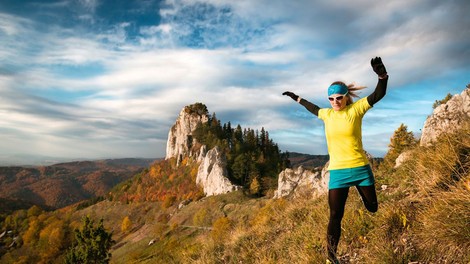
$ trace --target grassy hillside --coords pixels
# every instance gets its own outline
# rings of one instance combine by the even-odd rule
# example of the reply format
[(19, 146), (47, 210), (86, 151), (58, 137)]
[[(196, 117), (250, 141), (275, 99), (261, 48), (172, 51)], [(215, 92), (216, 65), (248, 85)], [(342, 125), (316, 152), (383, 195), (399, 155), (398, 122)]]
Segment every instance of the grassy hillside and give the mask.
[[(424, 263), (467, 263), (470, 259), (470, 136), (470, 130), (466, 128), (455, 135), (443, 136), (433, 147), (415, 147), (412, 151), (411, 158), (397, 169), (384, 166), (375, 171), (378, 180), (380, 208), (376, 214), (367, 213), (357, 193), (351, 190), (343, 225), (343, 232), (339, 250), (343, 263), (406, 263), (417, 261)], [(325, 233), (328, 217), (326, 197), (315, 199), (306, 196), (294, 200), (250, 199), (239, 192), (204, 199), (174, 212), (165, 226), (157, 227), (155, 233), (150, 233), (134, 243), (129, 242), (114, 251), (113, 263), (323, 263), (325, 259)], [(154, 238), (156, 243), (147, 245)]]
[[(193, 185), (195, 164), (186, 159), (178, 169), (171, 160), (156, 163), (132, 179), (117, 186), (105, 200), (79, 207), (75, 206), (52, 212), (43, 212), (36, 208), (17, 211), (2, 223), (2, 227), (13, 231), (11, 235), (0, 239), (1, 255), (0, 263), (62, 263), (64, 250), (73, 242), (73, 229), (78, 228), (81, 217), (88, 215), (94, 219), (104, 219), (105, 227), (112, 232), (116, 243), (112, 249), (112, 263), (325, 263), (325, 235), (328, 218), (328, 208), (325, 196), (314, 199), (310, 197), (302, 197), (291, 200), (249, 197), (241, 191), (201, 199), (197, 187)], [(470, 130), (468, 127), (453, 135), (445, 135), (432, 147), (415, 147), (410, 150), (411, 157), (396, 169), (386, 165), (375, 167), (379, 201), (379, 212), (372, 214), (366, 211), (356, 191), (351, 189), (343, 222), (343, 230), (339, 251), (343, 263), (468, 263), (470, 258)], [(14, 236), (18, 237), (17, 244), (9, 248)]]
[[(384, 166), (375, 171), (378, 180), (380, 208), (376, 214), (367, 213), (356, 191), (351, 190), (343, 225), (343, 232), (339, 250), (345, 263), (405, 263), (416, 261), (427, 263), (467, 263), (470, 258), (470, 157), (470, 129), (465, 129), (454, 135), (443, 136), (433, 147), (415, 147), (412, 151), (412, 158), (396, 169)], [(294, 200), (250, 199), (239, 192), (226, 195), (206, 198), (174, 212), (165, 226), (160, 226), (156, 232), (135, 243), (128, 243), (115, 250), (113, 263), (324, 263), (325, 232), (328, 219), (328, 209), (325, 196), (315, 199), (304, 197)], [(149, 246), (147, 242), (155, 238), (155, 243)], [(132, 259), (122, 260), (131, 255)]]

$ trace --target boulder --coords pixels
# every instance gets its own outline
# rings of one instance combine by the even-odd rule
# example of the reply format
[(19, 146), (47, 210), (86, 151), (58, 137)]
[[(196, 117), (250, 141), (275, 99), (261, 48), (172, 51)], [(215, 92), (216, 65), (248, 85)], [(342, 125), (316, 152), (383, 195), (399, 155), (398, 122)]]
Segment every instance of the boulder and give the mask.
[(308, 170), (300, 166), (296, 168), (292, 169), (288, 168), (283, 171), (279, 174), (278, 181), (278, 188), (274, 194), (274, 198), (279, 198), (283, 197), (290, 196), (296, 197), (302, 194), (311, 194), (314, 196), (322, 194), (327, 192), (328, 188), (328, 184), (329, 173), (327, 169), (328, 162), (321, 171), (318, 169), (312, 170)]
[(395, 165), (394, 168), (398, 168), (399, 167), (406, 161), (413, 157), (412, 152), (413, 151), (404, 151), (397, 157), (395, 161)]

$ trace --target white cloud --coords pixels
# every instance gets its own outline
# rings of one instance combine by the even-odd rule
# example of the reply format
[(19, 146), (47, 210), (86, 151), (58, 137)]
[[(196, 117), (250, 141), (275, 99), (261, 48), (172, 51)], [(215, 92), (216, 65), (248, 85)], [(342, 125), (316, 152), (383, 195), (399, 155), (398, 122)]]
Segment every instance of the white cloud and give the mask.
[[(429, 113), (423, 108), (413, 108), (416, 100), (403, 86), (421, 83), (444, 76), (450, 71), (468, 73), (469, 20), (458, 7), (465, 4), (459, 1), (434, 5), (421, 1), (394, 1), (387, 3), (364, 1), (232, 1), (165, 1), (159, 12), (161, 24), (139, 26), (138, 21), (120, 21), (110, 25), (93, 24), (104, 29), (84, 31), (83, 25), (77, 29), (58, 25), (48, 25), (46, 31), (40, 22), (0, 12), (0, 58), (9, 64), (8, 69), (0, 67), (0, 91), (3, 101), (0, 107), (1, 127), (10, 128), (10, 136), (20, 143), (22, 135), (34, 146), (66, 153), (66, 147), (78, 150), (72, 155), (104, 155), (117, 152), (152, 153), (144, 148), (146, 143), (152, 144), (154, 153), (163, 153), (167, 131), (183, 106), (202, 101), (225, 122), (232, 121), (258, 129), (263, 126), (283, 144), (283, 148), (307, 152), (318, 144), (324, 150), (321, 122), (281, 93), (290, 90), (322, 106), (327, 106), (325, 90), (332, 81), (340, 80), (370, 87), (360, 96), (368, 95), (375, 88), (376, 78), (369, 64), (371, 56), (382, 56), (391, 76), (388, 96), (368, 116), (365, 142), (377, 153), (386, 148), (387, 143), (379, 139), (385, 129), (395, 129), (394, 125), (401, 121), (417, 123)], [(106, 19), (96, 14), (99, 1), (81, 1), (83, 12), (77, 12), (95, 24)], [(410, 110), (388, 108), (388, 104), (399, 104)], [(383, 126), (377, 125), (385, 117), (392, 119)], [(46, 138), (48, 142), (33, 143)], [(433, 97), (429, 90), (426, 100)]]
[(6, 14), (0, 13), (0, 32), (2, 32), (8, 36), (17, 35), (21, 33), (22, 29), (23, 28), (19, 25), (21, 24), (28, 23), (29, 21), (25, 19), (20, 18)]
[(167, 23), (166, 24), (162, 24), (154, 26), (146, 27), (142, 27), (140, 31), (142, 34), (147, 35), (152, 35), (161, 33), (168, 34), (172, 31), (172, 25)]
[(55, 34), (53, 35), (49, 35), (42, 44), (43, 51), (39, 55), (37, 58), (37, 63), (46, 66), (55, 64), (62, 65), (78, 65), (106, 61), (111, 60), (112, 51), (108, 50), (100, 43), (92, 39), (89, 39), (77, 36), (63, 37), (59, 34)]
[(87, 10), (93, 13), (94, 13), (99, 3), (99, 1), (97, 0), (79, 0), (79, 3)]

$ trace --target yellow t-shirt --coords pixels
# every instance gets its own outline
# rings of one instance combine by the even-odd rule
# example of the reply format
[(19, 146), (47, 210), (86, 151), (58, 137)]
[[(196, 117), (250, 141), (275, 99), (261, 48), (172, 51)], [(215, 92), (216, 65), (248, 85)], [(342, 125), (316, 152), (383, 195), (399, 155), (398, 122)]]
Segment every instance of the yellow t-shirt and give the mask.
[(365, 97), (347, 106), (342, 110), (336, 111), (331, 108), (323, 108), (319, 110), (318, 117), (324, 121), (325, 125), (325, 131), (328, 149), (330, 157), (329, 170), (349, 168), (353, 168), (369, 164), (368, 160), (362, 146), (362, 119), (365, 113), (372, 107), (368, 102), (366, 97)]

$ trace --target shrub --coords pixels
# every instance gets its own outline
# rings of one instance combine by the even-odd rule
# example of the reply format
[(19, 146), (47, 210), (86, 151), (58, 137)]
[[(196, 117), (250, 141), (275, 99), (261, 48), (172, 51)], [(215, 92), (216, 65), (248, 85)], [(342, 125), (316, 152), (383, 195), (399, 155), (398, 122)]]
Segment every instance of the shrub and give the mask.
[(102, 218), (96, 227), (93, 220), (92, 220), (87, 216), (82, 219), (82, 230), (75, 230), (76, 244), (71, 248), (69, 250), (67, 254), (65, 263), (75, 264), (76, 263), (109, 263), (111, 255), (109, 251), (114, 242), (111, 237), (112, 235), (104, 227), (103, 220)]
[(128, 232), (130, 229), (132, 225), (132, 222), (128, 216), (125, 216), (123, 220), (121, 226), (121, 231), (124, 233)]
[(436, 100), (433, 105), (432, 108), (433, 106), (433, 110), (434, 109), (440, 105), (443, 104), (447, 103), (452, 97), (453, 96), (449, 93), (448, 93), (445, 98), (444, 98), (441, 100)]
[(259, 194), (261, 190), (261, 186), (259, 181), (257, 177), (254, 177), (252, 181), (251, 182), (250, 187), (249, 189), (251, 194), (253, 195), (257, 195)]
[(231, 228), (231, 221), (226, 217), (221, 217), (214, 222), (212, 231), (211, 232), (211, 238), (215, 241), (220, 241), (224, 240), (227, 236)]
[(168, 208), (172, 206), (174, 203), (176, 199), (176, 197), (171, 195), (170, 196), (166, 196), (164, 200), (163, 201), (162, 207), (164, 208)]

